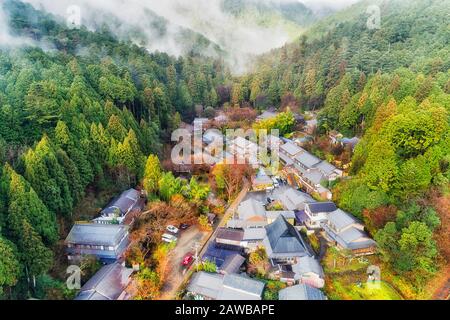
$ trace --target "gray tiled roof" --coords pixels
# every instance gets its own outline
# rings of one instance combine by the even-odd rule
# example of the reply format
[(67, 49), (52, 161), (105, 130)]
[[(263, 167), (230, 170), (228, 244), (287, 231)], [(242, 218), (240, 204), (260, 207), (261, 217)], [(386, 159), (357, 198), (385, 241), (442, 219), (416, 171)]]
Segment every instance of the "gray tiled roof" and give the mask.
[(269, 257), (273, 258), (281, 256), (286, 257), (299, 257), (309, 255), (311, 255), (308, 248), (300, 234), (292, 225), (288, 223), (284, 217), (281, 214), (272, 224), (265, 226), (267, 234), (263, 242)]
[(351, 249), (351, 250), (368, 248), (376, 246), (376, 242), (372, 239), (369, 238), (367, 234), (360, 230), (353, 227), (341, 233), (337, 233), (333, 230), (327, 225), (324, 225), (324, 229), (328, 236), (333, 239), (341, 246), (346, 249)]
[(265, 285), (263, 282), (252, 279), (248, 277), (236, 274), (230, 274), (222, 275), (214, 273), (208, 273), (201, 271), (195, 273), (192, 277), (190, 282), (187, 287), (187, 291), (199, 294), (212, 299), (223, 300), (260, 300)]
[(283, 289), (279, 291), (279, 300), (326, 300), (325, 296), (321, 290), (311, 287), (305, 284), (299, 284), (294, 286)]
[(259, 184), (273, 184), (273, 182), (272, 180), (266, 173), (262, 168), (260, 168), (257, 175), (256, 176), (253, 182)]
[(117, 245), (121, 241), (128, 231), (128, 227), (121, 225), (104, 224), (90, 223), (85, 224), (79, 223), (75, 223), (65, 241), (67, 243), (82, 245), (94, 245), (113, 246)]
[(279, 147), (281, 148), (280, 149), (293, 156), (299, 153), (300, 152), (305, 151), (294, 143), (292, 142), (288, 142)]
[(218, 274), (214, 273), (209, 273), (201, 271), (195, 273), (192, 277), (187, 287), (187, 291), (202, 295), (209, 298), (213, 299), (217, 299), (218, 296), (222, 288), (223, 280), (223, 275)]
[(291, 158), (284, 154), (280, 152), (281, 153), (278, 153), (279, 156), (282, 161), (288, 166), (294, 164), (294, 162)]
[(331, 225), (337, 230), (341, 230), (350, 225), (358, 222), (356, 219), (349, 214), (340, 209), (338, 209), (328, 214), (328, 220)]
[(261, 297), (265, 285), (263, 282), (252, 279), (246, 276), (234, 274), (230, 274), (224, 276), (223, 282), (223, 286), (235, 290), (246, 292), (246, 293)]
[(295, 210), (302, 209), (304, 208), (304, 204), (308, 202), (314, 202), (313, 198), (309, 195), (305, 193), (299, 191), (292, 188), (289, 188), (286, 190), (278, 196), (278, 198), (282, 203), (285, 208), (289, 210)]
[(134, 189), (130, 189), (125, 191), (118, 197), (114, 199), (106, 206), (104, 210), (102, 210), (101, 214), (114, 214), (118, 209), (121, 216), (130, 211), (137, 202), (140, 196), (140, 192)]
[(287, 219), (295, 219), (295, 215), (294, 211), (266, 211), (266, 216), (268, 219), (272, 219), (274, 220), (279, 217), (278, 216), (282, 215), (283, 216)]
[(326, 178), (319, 170), (315, 169), (311, 169), (311, 170), (304, 173), (303, 176), (304, 177), (312, 183), (312, 184), (317, 185), (321, 184), (322, 181), (327, 179)]
[(243, 264), (245, 262), (245, 258), (241, 255), (236, 253), (236, 254), (231, 255), (226, 257), (223, 263), (220, 268), (220, 271), (226, 274), (233, 274), (239, 272), (240, 268)]
[(80, 294), (74, 300), (116, 300), (124, 290), (128, 284), (133, 270), (125, 267), (118, 263), (114, 263), (103, 267), (89, 280), (86, 283), (81, 289)]
[(316, 274), (321, 277), (325, 276), (324, 275), (323, 270), (318, 260), (311, 256), (306, 256), (304, 257), (300, 257), (297, 262), (297, 263), (292, 266), (293, 271), (296, 275), (297, 280), (298, 279), (303, 275), (311, 272)]
[(323, 161), (316, 165), (316, 168), (320, 170), (324, 175), (330, 175), (333, 171), (337, 169), (337, 168), (328, 162), (327, 161)]
[(254, 216), (258, 216), (265, 217), (265, 210), (264, 206), (261, 202), (256, 200), (252, 198), (250, 198), (240, 203), (237, 210), (240, 219), (245, 220), (246, 220)]
[(321, 159), (320, 159), (306, 151), (303, 152), (295, 157), (295, 160), (302, 164), (307, 168), (311, 168), (321, 162)]
[(245, 228), (244, 231), (243, 241), (255, 241), (262, 240), (265, 238), (266, 234), (266, 229), (264, 228)]

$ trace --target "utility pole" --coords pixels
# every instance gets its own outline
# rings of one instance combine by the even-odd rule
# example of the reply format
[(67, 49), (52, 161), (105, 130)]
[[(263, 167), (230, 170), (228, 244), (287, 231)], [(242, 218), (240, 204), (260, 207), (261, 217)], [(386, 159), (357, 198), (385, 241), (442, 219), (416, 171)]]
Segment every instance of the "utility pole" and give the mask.
[(201, 246), (201, 245), (198, 241), (194, 243), (193, 248), (195, 252), (194, 257), (196, 267), (196, 271), (198, 271), (199, 259), (198, 255), (199, 253), (198, 251)]

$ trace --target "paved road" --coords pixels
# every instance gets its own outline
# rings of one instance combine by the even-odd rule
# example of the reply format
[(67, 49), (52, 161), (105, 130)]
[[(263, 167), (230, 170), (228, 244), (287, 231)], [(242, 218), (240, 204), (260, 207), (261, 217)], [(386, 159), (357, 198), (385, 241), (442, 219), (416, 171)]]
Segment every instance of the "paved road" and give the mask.
[(168, 265), (170, 269), (167, 270), (166, 281), (163, 287), (160, 299), (165, 300), (174, 299), (179, 288), (183, 282), (185, 277), (184, 268), (181, 264), (182, 260), (186, 254), (193, 251), (193, 244), (197, 242), (201, 242), (205, 241), (209, 233), (207, 232), (200, 231), (197, 226), (193, 226), (184, 231), (181, 231), (176, 247), (172, 250), (169, 256), (169, 261)]
[(182, 233), (175, 248), (171, 253), (169, 257), (169, 266), (172, 266), (172, 270), (168, 270), (168, 278), (164, 284), (160, 298), (162, 300), (171, 300), (175, 298), (180, 287), (187, 279), (189, 274), (184, 272), (185, 270), (181, 265), (181, 261), (186, 254), (193, 251), (193, 246), (197, 241), (203, 245), (200, 250), (199, 257), (202, 257), (206, 250), (209, 244), (215, 237), (218, 228), (224, 226), (228, 220), (228, 218), (234, 214), (238, 206), (247, 193), (249, 188), (249, 183), (246, 183), (237, 197), (225, 212), (222, 218), (215, 226), (214, 232), (202, 232), (196, 227), (192, 227)]
[(246, 183), (243, 188), (239, 194), (233, 202), (228, 208), (225, 212), (221, 220), (216, 227), (214, 231), (208, 239), (200, 251), (199, 256), (201, 258), (206, 251), (210, 243), (215, 237), (217, 233), (218, 229), (218, 228), (226, 226), (226, 224), (229, 219), (229, 218), (233, 216), (237, 209), (237, 208), (243, 199), (247, 194), (249, 189), (249, 183)]
[(441, 284), (439, 287), (434, 293), (432, 297), (433, 300), (450, 300), (450, 267), (448, 267), (441, 271), (440, 272), (442, 273), (442, 277)]

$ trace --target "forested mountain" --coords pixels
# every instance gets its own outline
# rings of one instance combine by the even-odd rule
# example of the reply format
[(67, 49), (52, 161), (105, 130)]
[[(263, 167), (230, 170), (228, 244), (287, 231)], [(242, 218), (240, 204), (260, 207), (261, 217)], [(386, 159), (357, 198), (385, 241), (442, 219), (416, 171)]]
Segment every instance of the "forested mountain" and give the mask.
[(267, 27), (274, 26), (280, 23), (284, 24), (289, 30), (294, 35), (307, 26), (313, 23), (317, 18), (311, 9), (307, 8), (305, 5), (298, 1), (282, 1), (278, 2), (274, 1), (238, 0), (222, 0), (222, 7), (224, 12), (232, 15), (242, 20), (251, 20), (259, 25)]
[(189, 120), (192, 116), (194, 104), (216, 106), (219, 100), (215, 89), (218, 84), (224, 83), (225, 69), (220, 63), (194, 54), (181, 58), (175, 58), (163, 53), (151, 53), (135, 45), (118, 41), (109, 31), (91, 32), (84, 29), (69, 29), (52, 16), (20, 2), (7, 0), (2, 4), (13, 33), (29, 40), (30, 46), (2, 48), (0, 52), (0, 163), (0, 250), (2, 257), (0, 264), (0, 288), (13, 286), (17, 289), (7, 293), (11, 297), (27, 297), (26, 283), (45, 274), (53, 266), (53, 254), (51, 249), (59, 238), (57, 221), (71, 221), (72, 210), (82, 197), (87, 186), (102, 187), (109, 183), (131, 185), (140, 179), (147, 154), (160, 152), (162, 140), (178, 125), (182, 116)]
[[(157, 50), (176, 55), (183, 55), (192, 50), (214, 58), (221, 57), (225, 59), (237, 74), (246, 70), (253, 56), (281, 46), (297, 37), (305, 28), (318, 19), (318, 15), (297, 0), (168, 0), (162, 1), (156, 0), (134, 1), (128, 3), (121, 0), (97, 1), (79, 0), (75, 3), (80, 6), (82, 14), (82, 24), (93, 30), (100, 30), (104, 25), (123, 41), (128, 39), (152, 51)], [(38, 8), (42, 8), (46, 11), (61, 16), (67, 16), (67, 8), (74, 4), (71, 0), (61, 0), (57, 2), (50, 0), (23, 0)]]
[[(260, 109), (270, 106), (319, 111), (318, 132), (325, 135), (332, 130), (337, 130), (346, 136), (358, 135), (362, 138), (354, 153), (350, 173), (353, 177), (342, 180), (334, 189), (335, 200), (344, 208), (363, 220), (377, 240), (384, 258), (393, 269), (411, 282), (419, 292), (427, 278), (439, 269), (441, 258), (448, 259), (448, 213), (434, 204), (430, 197), (437, 190), (448, 190), (450, 178), (450, 131), (449, 127), (450, 97), (450, 31), (448, 27), (450, 1), (365, 1), (318, 23), (296, 41), (261, 57), (253, 73), (243, 76), (233, 85), (232, 104), (248, 102)], [(376, 28), (368, 28), (366, 8), (373, 3), (380, 5), (381, 25)]]
[[(145, 156), (159, 154), (170, 133), (183, 120), (190, 121), (194, 117), (196, 104), (215, 108), (251, 106), (260, 110), (273, 106), (279, 109), (313, 110), (318, 112), (319, 136), (325, 136), (333, 129), (347, 136), (357, 135), (361, 140), (354, 151), (348, 177), (333, 186), (333, 193), (339, 206), (362, 219), (379, 244), (383, 258), (393, 271), (417, 290), (448, 260), (448, 213), (437, 205), (436, 199), (449, 188), (450, 174), (450, 56), (449, 1), (427, 0), (364, 1), (314, 24), (293, 42), (258, 57), (250, 73), (232, 78), (223, 61), (230, 53), (236, 58), (275, 47), (267, 33), (278, 40), (287, 40), (271, 29), (275, 20), (292, 26), (295, 33), (317, 19), (310, 10), (300, 4), (270, 1), (257, 5), (252, 1), (230, 0), (217, 1), (228, 14), (239, 20), (239, 24), (225, 24), (231, 20), (194, 19), (196, 28), (184, 28), (178, 36), (185, 41), (183, 55), (179, 57), (147, 49), (154, 48), (143, 30), (147, 29), (163, 38), (170, 33), (171, 21), (158, 12), (147, 11), (148, 24), (113, 29), (111, 24), (94, 24), (92, 28), (69, 29), (62, 19), (17, 0), (1, 1), (11, 33), (21, 42), (0, 43), (0, 265), (0, 296), (28, 298), (34, 280), (37, 288), (50, 281), (47, 275), (52, 269), (58, 240), (64, 236), (64, 227), (73, 223), (73, 209), (83, 198), (87, 188), (101, 189), (113, 185), (129, 186), (138, 182), (144, 171)], [(368, 28), (366, 8), (373, 3), (379, 5), (381, 16), (380, 27)], [(258, 18), (265, 31), (244, 28), (240, 24), (249, 17)], [(267, 40), (261, 48), (256, 48), (254, 38)], [(180, 4), (178, 18), (188, 11)], [(216, 61), (209, 52), (211, 48), (221, 58)], [(109, 14), (104, 18), (121, 23)], [(211, 32), (209, 37), (198, 30)]]

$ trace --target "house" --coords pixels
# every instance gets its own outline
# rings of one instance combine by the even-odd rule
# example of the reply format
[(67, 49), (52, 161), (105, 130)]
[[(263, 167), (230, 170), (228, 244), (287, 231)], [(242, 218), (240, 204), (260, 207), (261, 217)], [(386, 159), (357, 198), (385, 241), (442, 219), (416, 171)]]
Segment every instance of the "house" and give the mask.
[(215, 242), (220, 245), (234, 246), (238, 247), (242, 246), (242, 244), (244, 237), (244, 230), (242, 229), (222, 228), (218, 228), (217, 231), (216, 235)]
[(265, 190), (270, 188), (273, 187), (273, 181), (267, 174), (263, 168), (259, 168), (258, 172), (254, 178), (252, 180), (252, 188), (257, 191), (261, 190)]
[[(238, 220), (240, 220), (242, 224), (240, 225), (243, 227), (264, 227), (267, 223), (266, 214), (266, 210), (263, 203), (253, 198), (248, 198), (240, 203), (237, 209)], [(230, 223), (233, 221), (229, 221)]]
[(67, 254), (69, 260), (74, 260), (79, 259), (85, 255), (91, 255), (95, 256), (103, 262), (108, 263), (114, 262), (122, 256), (129, 244), (129, 239), (128, 226), (123, 225), (88, 223), (75, 223), (65, 240)]
[(237, 136), (228, 140), (227, 147), (226, 151), (228, 152), (238, 159), (238, 163), (248, 163), (256, 166), (259, 164), (258, 157), (258, 152), (259, 148), (256, 142), (248, 140), (241, 136)]
[(286, 187), (288, 188), (284, 188), (282, 192), (278, 194), (277, 200), (279, 200), (286, 209), (291, 211), (298, 210), (303, 210), (306, 203), (315, 201), (311, 196), (303, 192), (297, 190), (291, 187)]
[(289, 287), (288, 287), (279, 291), (279, 300), (326, 300), (325, 296), (321, 290), (311, 287), (305, 284), (299, 284)]
[(265, 248), (272, 265), (281, 264), (294, 264), (297, 258), (312, 255), (310, 249), (305, 242), (297, 229), (289, 223), (287, 221), (281, 214), (273, 223), (266, 226), (266, 236), (262, 243)]
[(328, 217), (328, 213), (338, 210), (336, 206), (333, 202), (314, 202), (312, 203), (307, 203), (305, 206), (305, 213), (307, 216), (305, 223), (306, 226), (311, 229), (316, 229), (321, 228), (322, 224), (326, 221)]
[(244, 233), (242, 241), (242, 246), (250, 250), (257, 248), (261, 243), (266, 236), (266, 229), (264, 228), (246, 228), (242, 230), (244, 231)]
[(108, 224), (119, 223), (123, 223), (126, 219), (128, 214), (135, 210), (140, 213), (144, 204), (143, 198), (143, 194), (139, 191), (135, 189), (128, 189), (115, 198), (101, 211), (101, 216), (93, 220), (95, 223)]
[(84, 284), (75, 300), (126, 300), (129, 296), (125, 289), (131, 281), (131, 274), (133, 273), (133, 269), (127, 268), (121, 264), (116, 262), (102, 267), (95, 275)]
[(187, 287), (187, 294), (194, 297), (199, 300), (260, 300), (265, 286), (263, 282), (255, 280), (243, 275), (233, 274), (215, 274), (202, 271), (195, 273), (192, 277), (190, 282)]
[(277, 151), (283, 143), (283, 141), (280, 137), (272, 135), (268, 135), (267, 139), (267, 143), (269, 150), (273, 151)]
[(295, 282), (306, 284), (315, 288), (322, 288), (324, 285), (324, 272), (319, 262), (316, 258), (309, 256), (305, 256), (297, 259), (297, 262), (292, 266), (292, 270), (294, 274), (294, 278)]
[(246, 259), (241, 255), (237, 253), (232, 255), (227, 256), (223, 263), (219, 269), (218, 272), (225, 275), (228, 274), (234, 274), (239, 273), (240, 269), (244, 263)]
[(315, 192), (327, 199), (331, 199), (332, 197), (331, 191), (322, 186), (322, 182), (327, 182), (336, 180), (339, 177), (343, 177), (343, 172), (331, 164), (318, 158), (299, 146), (291, 140), (280, 146), (279, 156), (284, 165), (293, 168), (292, 170), (299, 179), (304, 189), (310, 193)]
[(284, 217), (291, 225), (294, 225), (295, 223), (295, 211), (283, 210), (281, 211), (266, 211), (266, 215), (267, 223), (270, 224), (274, 222), (280, 215)]
[(267, 109), (269, 110), (265, 110), (263, 113), (258, 116), (257, 115), (256, 121), (261, 121), (270, 119), (274, 118), (279, 114), (273, 109)]
[(284, 144), (280, 146), (279, 152), (279, 156), (283, 163), (287, 166), (293, 165), (294, 163), (294, 158), (300, 153), (304, 151), (303, 149), (298, 146), (298, 145), (291, 141), (289, 141)]
[(364, 225), (355, 218), (349, 214), (340, 209), (338, 209), (328, 214), (328, 218), (326, 223), (323, 227), (325, 231), (326, 238), (337, 246), (338, 249), (345, 250), (350, 250), (355, 255), (364, 255), (373, 254), (376, 250), (376, 242), (367, 235), (364, 231)]
[(233, 244), (228, 244), (213, 242), (208, 245), (207, 249), (202, 258), (203, 261), (209, 261), (214, 263), (219, 270), (228, 258), (230, 256), (237, 254), (241, 254), (245, 251), (241, 246), (231, 245)]

